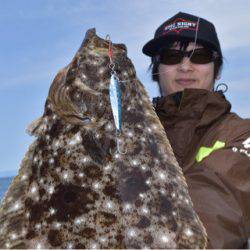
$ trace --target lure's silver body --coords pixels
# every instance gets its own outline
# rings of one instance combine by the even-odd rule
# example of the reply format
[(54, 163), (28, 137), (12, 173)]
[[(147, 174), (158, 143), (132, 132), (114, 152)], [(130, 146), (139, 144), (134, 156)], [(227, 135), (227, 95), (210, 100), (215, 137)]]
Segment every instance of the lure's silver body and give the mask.
[(122, 122), (122, 97), (121, 90), (118, 79), (117, 78), (114, 73), (111, 76), (109, 88), (110, 103), (111, 105), (113, 116), (116, 128), (118, 132), (121, 132)]

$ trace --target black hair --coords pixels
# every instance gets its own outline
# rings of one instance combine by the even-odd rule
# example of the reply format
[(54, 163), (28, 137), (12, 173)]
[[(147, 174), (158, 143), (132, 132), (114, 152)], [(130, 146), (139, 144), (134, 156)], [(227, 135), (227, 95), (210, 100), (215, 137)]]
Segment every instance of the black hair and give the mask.
[[(158, 84), (159, 90), (161, 95), (163, 94), (159, 81), (159, 73), (158, 69), (160, 64), (159, 55), (158, 54), (152, 57), (151, 58), (151, 63), (148, 69), (148, 70), (152, 70), (151, 71), (152, 80), (157, 82)], [(214, 81), (218, 75), (219, 74), (221, 73), (223, 65), (223, 57), (222, 55), (218, 53), (218, 57), (215, 58), (214, 63)], [(180, 50), (185, 51), (191, 41), (189, 40), (176, 40), (169, 43), (163, 48), (171, 48), (174, 44), (176, 41), (180, 46)], [(201, 43), (195, 43), (198, 45), (204, 46), (203, 47), (211, 50), (213, 51), (215, 50)]]

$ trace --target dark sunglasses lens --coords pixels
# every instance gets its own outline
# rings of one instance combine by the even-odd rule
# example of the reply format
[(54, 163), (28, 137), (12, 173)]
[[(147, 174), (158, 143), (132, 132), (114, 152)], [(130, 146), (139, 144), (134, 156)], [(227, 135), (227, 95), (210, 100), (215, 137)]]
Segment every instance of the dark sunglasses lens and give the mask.
[(165, 49), (167, 50), (163, 50), (160, 55), (160, 63), (167, 65), (172, 65), (180, 63), (183, 57), (181, 52), (177, 50)]
[[(167, 65), (173, 65), (178, 64), (182, 61), (183, 57), (184, 56), (182, 51), (178, 50), (170, 49), (164, 49), (160, 54), (160, 63)], [(193, 51), (189, 51), (187, 56), (191, 56), (190, 60), (192, 63), (199, 64), (205, 64), (209, 63), (213, 61), (213, 53), (212, 51), (207, 49), (201, 48), (202, 49), (197, 49)]]
[(197, 51), (196, 49), (190, 59), (192, 63), (200, 64), (204, 64), (209, 63), (213, 61), (213, 55), (211, 51), (209, 50), (201, 49), (197, 49)]

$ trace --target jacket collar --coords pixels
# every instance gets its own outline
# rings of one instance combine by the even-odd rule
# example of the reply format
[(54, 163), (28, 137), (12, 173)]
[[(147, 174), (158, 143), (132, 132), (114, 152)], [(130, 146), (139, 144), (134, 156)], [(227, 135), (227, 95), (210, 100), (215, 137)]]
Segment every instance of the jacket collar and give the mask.
[(223, 117), (227, 113), (230, 111), (231, 106), (224, 96), (221, 92), (213, 92), (201, 89), (186, 89), (182, 92), (173, 94), (168, 96), (155, 99), (155, 109), (165, 130), (172, 147), (175, 155), (181, 167), (186, 166), (190, 160), (188, 156), (196, 151), (200, 140), (207, 130), (211, 128), (214, 123)]
[(221, 91), (216, 92), (212, 92), (207, 90), (201, 89), (185, 89), (184, 91), (175, 93), (164, 97), (158, 97), (154, 100), (154, 104), (157, 114), (165, 121), (167, 126), (175, 125), (179, 121), (188, 120), (192, 119), (197, 120), (196, 127), (200, 128), (201, 127), (208, 126), (219, 119), (223, 114), (230, 112), (231, 104), (227, 101), (225, 97)]

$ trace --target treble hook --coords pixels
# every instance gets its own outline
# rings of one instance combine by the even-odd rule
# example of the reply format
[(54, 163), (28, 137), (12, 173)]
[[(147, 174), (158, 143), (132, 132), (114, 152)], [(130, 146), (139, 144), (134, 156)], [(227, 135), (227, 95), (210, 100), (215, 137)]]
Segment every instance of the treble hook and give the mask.
[(119, 154), (123, 155), (127, 154), (127, 149), (123, 152), (121, 151), (120, 146), (118, 139), (116, 139), (116, 149), (117, 150), (113, 151), (112, 150), (110, 147), (109, 152), (111, 155), (115, 154)]
[(127, 148), (123, 153), (120, 149), (119, 138), (121, 134), (118, 130), (117, 132), (116, 137), (116, 153), (122, 154), (126, 154), (127, 152)]

